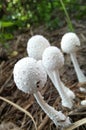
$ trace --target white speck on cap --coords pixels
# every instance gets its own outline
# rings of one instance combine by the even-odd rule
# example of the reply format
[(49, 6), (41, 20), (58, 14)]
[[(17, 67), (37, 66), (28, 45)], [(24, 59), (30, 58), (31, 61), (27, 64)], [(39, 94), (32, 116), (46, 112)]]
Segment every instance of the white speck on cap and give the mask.
[(43, 54), (43, 61), (42, 59), (43, 64), (46, 69), (51, 70), (60, 69), (64, 64), (64, 58), (62, 53), (59, 48), (58, 48), (54, 46), (49, 46), (51, 47), (46, 48)]
[(40, 88), (44, 87), (45, 83), (46, 83), (47, 77), (45, 73), (41, 70), (40, 71), (40, 67), (38, 65), (36, 60), (32, 58), (26, 57), (24, 58), (23, 58), (20, 60), (15, 64), (13, 72), (14, 80), (18, 88), (19, 89), (26, 93), (34, 93), (40, 89)]
[(80, 41), (78, 37), (75, 33), (71, 32), (64, 34), (61, 41), (61, 48), (63, 52), (68, 53), (74, 52), (78, 50), (76, 49), (78, 49), (80, 45)]
[(41, 60), (42, 58), (43, 51), (48, 47), (50, 46), (50, 44), (48, 40), (44, 37), (41, 35), (34, 35), (36, 36), (32, 36), (29, 40), (27, 44), (27, 52), (29, 56), (36, 59), (37, 60)]

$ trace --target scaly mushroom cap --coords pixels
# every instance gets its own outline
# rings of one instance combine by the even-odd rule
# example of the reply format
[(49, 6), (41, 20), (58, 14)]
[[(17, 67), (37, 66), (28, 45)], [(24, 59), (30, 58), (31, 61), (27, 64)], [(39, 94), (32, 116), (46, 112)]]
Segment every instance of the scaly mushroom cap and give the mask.
[(45, 69), (41, 69), (42, 68), (42, 64), (41, 67), (41, 68), (40, 67), (37, 63), (37, 62), (36, 60), (32, 58), (26, 57), (27, 58), (23, 58), (20, 60), (15, 64), (13, 72), (14, 80), (18, 88), (19, 89), (26, 93), (31, 93), (29, 94), (37, 92), (40, 88), (44, 87), (45, 84), (47, 80), (47, 75), (45, 71), (43, 70)]
[(63, 52), (67, 53), (71, 53), (77, 51), (77, 49), (78, 49), (80, 45), (80, 41), (78, 37), (75, 33), (71, 32), (64, 34), (61, 41), (61, 48)]
[(46, 69), (51, 70), (60, 69), (64, 64), (64, 58), (62, 52), (61, 52), (59, 48), (58, 50), (58, 48), (54, 46), (49, 46), (51, 47), (46, 48), (43, 54), (43, 58), (42, 56), (43, 59), (42, 60), (43, 64)]
[(27, 44), (27, 52), (29, 56), (37, 60), (41, 60), (42, 58), (43, 51), (49, 46), (50, 46), (50, 45), (47, 39), (41, 35), (34, 35), (36, 36), (32, 36), (29, 40)]

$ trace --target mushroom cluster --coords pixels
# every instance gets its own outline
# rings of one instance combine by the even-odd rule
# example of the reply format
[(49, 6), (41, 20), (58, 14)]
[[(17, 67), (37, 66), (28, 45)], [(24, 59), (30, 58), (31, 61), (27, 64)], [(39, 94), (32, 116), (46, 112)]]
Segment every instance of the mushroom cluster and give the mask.
[[(71, 109), (73, 105), (73, 99), (75, 98), (75, 94), (61, 82), (61, 86), (60, 89), (61, 89), (62, 86), (62, 90), (60, 92), (58, 88), (59, 88), (58, 86), (60, 86), (60, 84), (58, 85), (58, 83), (56, 83), (54, 75), (49, 72), (53, 69), (52, 67), (56, 68), (55, 67), (57, 66), (58, 70), (62, 65), (63, 67), (64, 62), (64, 58), (62, 53), (61, 53), (60, 49), (59, 49), (56, 47), (54, 47), (50, 46), (50, 44), (43, 36), (39, 35), (34, 35), (36, 36), (32, 36), (31, 39), (30, 38), (27, 44), (27, 52), (29, 56), (30, 57), (35, 58), (37, 60), (42, 60), (42, 63), (45, 68), (46, 71), (54, 85), (59, 93), (62, 99), (62, 105)], [(45, 63), (49, 61), (48, 66), (48, 70), (47, 68), (46, 70)], [(46, 60), (45, 62), (44, 60), (44, 56)], [(65, 97), (63, 96), (64, 94), (65, 96)], [(47, 60), (48, 59), (50, 60)]]
[[(44, 101), (42, 96), (40, 92), (40, 88), (41, 90), (45, 85), (47, 81), (47, 75), (49, 76), (52, 82), (59, 94), (62, 100), (62, 105), (67, 108), (72, 109), (74, 101), (75, 96), (74, 92), (64, 85), (60, 78), (59, 70), (64, 64), (64, 57), (60, 49), (54, 46), (50, 46), (50, 44), (48, 40), (44, 37), (41, 35), (35, 35), (30, 38), (27, 44), (27, 49), (28, 57), (23, 58), (21, 59), (15, 64), (13, 72), (13, 75), (16, 86), (22, 91), (29, 94), (33, 94), (36, 99), (38, 103), (44, 111), (50, 118), (54, 123), (56, 126), (56, 127), (60, 126), (65, 127), (70, 125), (71, 123), (69, 117), (64, 115), (61, 111), (59, 111), (55, 110), (52, 106), (49, 105)], [(72, 62), (73, 62), (77, 75), (79, 82), (86, 82), (86, 78), (80, 69), (77, 61), (75, 53), (80, 45), (80, 42), (78, 37), (73, 33), (66, 33), (62, 38), (61, 43), (61, 47), (63, 51), (70, 54)]]

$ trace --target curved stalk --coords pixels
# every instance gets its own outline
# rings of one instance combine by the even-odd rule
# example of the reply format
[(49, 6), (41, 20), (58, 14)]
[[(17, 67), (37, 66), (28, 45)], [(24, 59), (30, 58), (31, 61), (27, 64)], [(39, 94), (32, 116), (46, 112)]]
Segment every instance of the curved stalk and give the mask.
[(65, 127), (70, 125), (71, 123), (68, 116), (67, 118), (60, 110), (59, 112), (57, 111), (52, 107), (47, 104), (43, 99), (42, 94), (41, 96), (40, 92), (36, 92), (38, 93), (34, 93), (34, 95), (38, 103), (44, 111), (50, 118), (52, 121), (53, 119), (53, 121), (57, 127), (60, 126)]

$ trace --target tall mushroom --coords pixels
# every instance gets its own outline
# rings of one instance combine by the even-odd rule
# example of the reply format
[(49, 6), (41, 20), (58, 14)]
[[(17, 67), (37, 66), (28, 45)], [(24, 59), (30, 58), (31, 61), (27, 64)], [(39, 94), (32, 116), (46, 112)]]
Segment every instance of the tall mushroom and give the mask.
[[(40, 35), (35, 35), (33, 36), (29, 39), (29, 40), (27, 44), (27, 52), (29, 56), (30, 57), (35, 58), (37, 60), (42, 60), (42, 55), (45, 49), (50, 46), (50, 43), (49, 42), (44, 36)], [(61, 82), (62, 84), (62, 86), (66, 93), (67, 91), (68, 93), (67, 92), (68, 96), (74, 99), (75, 97), (74, 93)], [(54, 79), (53, 75), (51, 75), (52, 77), (53, 82), (55, 86), (57, 85), (57, 83), (56, 85)]]
[(44, 69), (41, 64), (41, 61), (37, 62), (36, 60), (32, 58), (26, 57), (27, 58), (23, 58), (20, 60), (15, 64), (13, 72), (14, 80), (18, 88), (19, 89), (26, 93), (33, 94), (36, 99), (38, 103), (44, 111), (50, 118), (54, 122), (56, 126), (60, 126), (64, 127), (70, 125), (71, 123), (69, 119), (69, 117), (67, 117), (60, 111), (61, 112), (56, 111), (53, 107), (49, 106), (43, 99), (43, 98), (40, 93), (39, 90), (44, 87), (45, 84), (47, 79), (47, 75)]
[(54, 84), (60, 95), (62, 100), (62, 105), (71, 109), (73, 105), (73, 98), (69, 97), (63, 86), (63, 84), (60, 79), (59, 73), (59, 69), (64, 65), (64, 58), (62, 52), (58, 48), (54, 46), (49, 46), (51, 47), (46, 48), (43, 54), (42, 58), (42, 62), (50, 78)]
[(82, 71), (81, 70), (78, 63), (76, 56), (76, 52), (78, 49), (80, 45), (80, 41), (78, 37), (75, 33), (71, 32), (64, 34), (61, 41), (61, 47), (63, 51), (64, 52), (70, 54), (71, 59), (73, 63), (75, 70), (79, 83), (80, 91), (83, 92), (84, 91), (85, 93), (86, 89), (86, 88), (84, 88), (82, 87), (85, 82), (86, 85), (86, 78)]
[(75, 33), (71, 32), (64, 34), (61, 41), (61, 48), (63, 52), (70, 54), (70, 56), (74, 66), (78, 80), (80, 83), (86, 82), (86, 78), (80, 68), (78, 62), (76, 58), (76, 52), (80, 45), (80, 41), (78, 37)]

